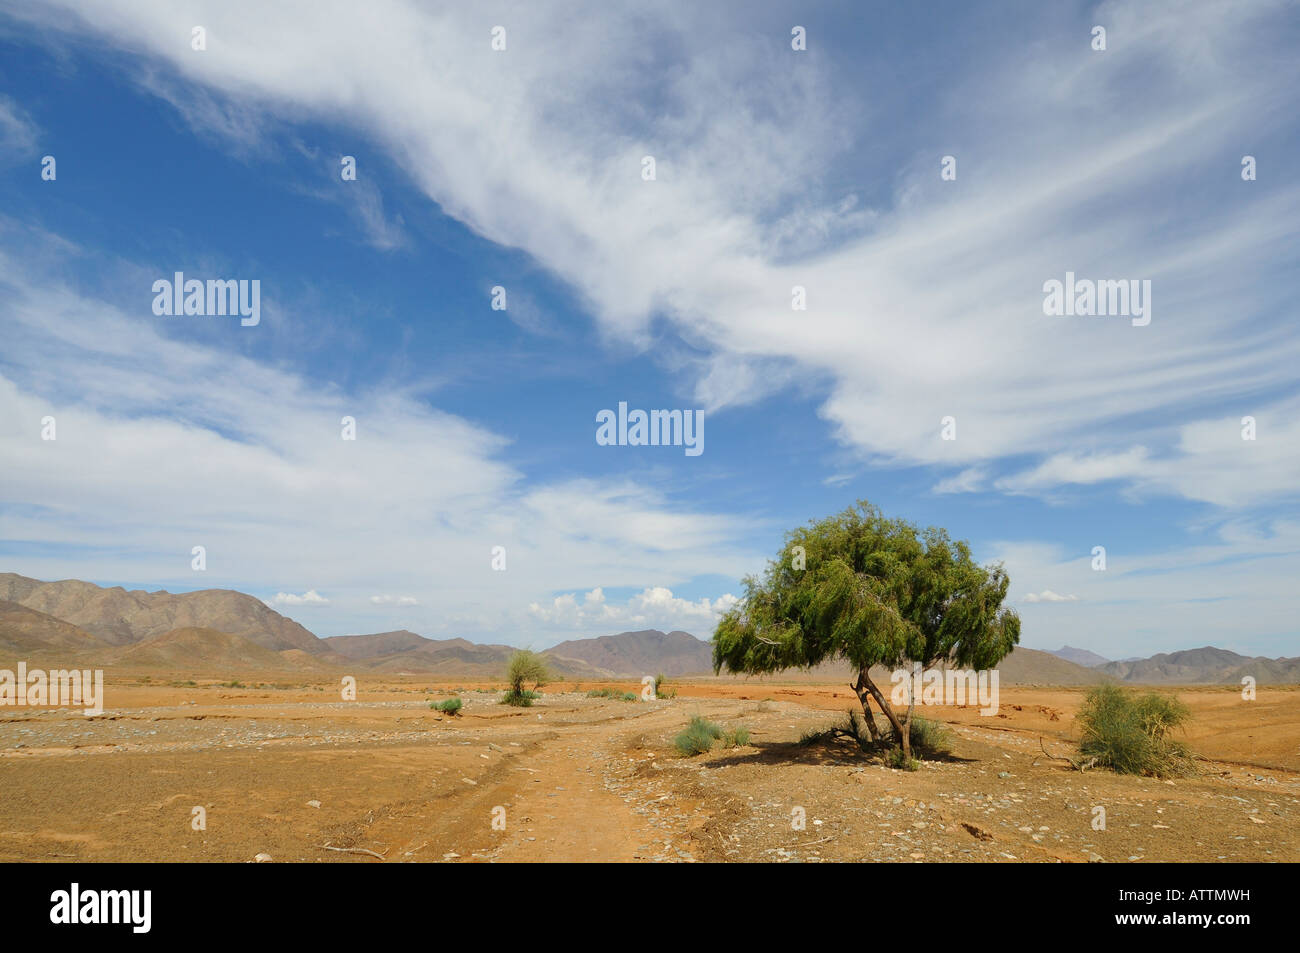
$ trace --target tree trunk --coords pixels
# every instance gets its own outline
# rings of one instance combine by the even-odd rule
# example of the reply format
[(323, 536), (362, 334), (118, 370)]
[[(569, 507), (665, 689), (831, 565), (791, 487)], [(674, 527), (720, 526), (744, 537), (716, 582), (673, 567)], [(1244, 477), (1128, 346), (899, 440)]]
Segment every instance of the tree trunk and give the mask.
[(871, 679), (867, 669), (863, 667), (859, 674), (859, 682), (875, 700), (903, 743), (905, 755), (910, 752), (910, 739), (907, 732), (894, 711), (888, 700)]
[(903, 724), (903, 729), (901, 737), (903, 754), (906, 761), (911, 762), (911, 754), (910, 731), (911, 727), (915, 701), (912, 695), (911, 688), (909, 685), (909, 701), (905, 720)]
[(858, 697), (864, 713), (867, 726), (872, 742), (880, 742), (880, 733), (871, 708), (871, 695), (865, 690), (863, 680), (864, 676), (860, 673), (857, 683), (851, 686)]

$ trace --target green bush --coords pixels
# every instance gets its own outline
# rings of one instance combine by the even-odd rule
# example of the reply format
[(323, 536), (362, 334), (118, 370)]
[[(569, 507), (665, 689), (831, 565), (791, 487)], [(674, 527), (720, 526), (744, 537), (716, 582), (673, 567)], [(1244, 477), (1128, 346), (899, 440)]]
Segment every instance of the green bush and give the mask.
[(541, 693), (530, 690), (524, 690), (516, 692), (513, 689), (507, 690), (500, 703), (517, 707), (531, 707), (534, 702), (542, 697)]
[[(910, 745), (912, 754), (920, 758), (928, 758), (932, 759), (949, 755), (951, 751), (951, 734), (942, 723), (914, 714), (912, 718), (910, 733)], [(890, 734), (893, 744), (898, 745), (897, 733), (891, 730)]]
[(809, 730), (802, 733), (797, 744), (802, 747), (807, 747), (831, 741), (840, 734), (839, 729), (834, 726), (817, 730)]
[(743, 747), (748, 745), (750, 740), (750, 734), (748, 729), (743, 726), (739, 726), (725, 735), (725, 741), (728, 747)]
[(909, 771), (916, 771), (920, 765), (919, 761), (913, 758), (906, 758), (900, 748), (892, 748), (887, 756), (887, 762), (891, 768)]
[[(533, 701), (540, 697), (537, 690), (547, 683), (551, 677), (544, 659), (538, 654), (526, 649), (520, 649), (513, 653), (507, 663), (506, 678), (508, 687), (502, 703), (519, 707), (530, 707)], [(534, 687), (530, 690), (526, 687), (529, 682)]]
[(454, 697), (440, 702), (434, 701), (430, 701), (430, 708), (452, 716), (458, 715), (463, 706), (462, 700), (458, 697)]
[(587, 693), (587, 697), (596, 698), (608, 698), (626, 701), (636, 701), (637, 697), (636, 693), (621, 691), (617, 689), (603, 688), (591, 690)]
[(692, 756), (705, 753), (711, 750), (715, 742), (723, 737), (723, 731), (720, 726), (697, 715), (692, 717), (686, 729), (675, 737), (674, 745), (683, 756)]
[(1192, 772), (1191, 756), (1185, 745), (1170, 738), (1171, 733), (1184, 725), (1190, 716), (1189, 708), (1176, 698), (1163, 696), (1154, 692), (1138, 695), (1114, 685), (1101, 685), (1090, 691), (1078, 715), (1078, 723), (1081, 729), (1080, 754), (1096, 765), (1110, 768), (1118, 773), (1160, 777), (1182, 776)]

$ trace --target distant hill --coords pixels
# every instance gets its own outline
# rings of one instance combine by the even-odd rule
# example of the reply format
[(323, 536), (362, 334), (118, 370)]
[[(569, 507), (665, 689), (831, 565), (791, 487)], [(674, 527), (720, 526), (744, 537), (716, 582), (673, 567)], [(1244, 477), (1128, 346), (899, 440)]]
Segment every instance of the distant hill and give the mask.
[(274, 611), (259, 599), (233, 590), (216, 589), (177, 594), (160, 591), (126, 590), (121, 587), (104, 588), (78, 580), (44, 582), (12, 573), (0, 573), (0, 599), (9, 600), (71, 624), (109, 645), (129, 645), (178, 628), (203, 627), (243, 637), (271, 650), (299, 649), (309, 652), (321, 652), (322, 644), (308, 629)]
[(218, 669), (225, 671), (258, 670), (325, 670), (329, 667), (310, 654), (296, 649), (279, 652), (260, 645), (245, 637), (200, 627), (182, 627), (112, 651), (107, 657), (112, 663), (133, 668), (160, 668), (170, 670), (193, 670)]
[(1098, 671), (1127, 682), (1147, 684), (1211, 684), (1240, 683), (1241, 678), (1248, 675), (1254, 677), (1259, 684), (1300, 683), (1300, 658), (1251, 658), (1226, 650), (1210, 647), (1158, 654), (1146, 659), (1111, 662), (1098, 667)]
[[(494, 679), (502, 677), (509, 657), (515, 650), (513, 646), (474, 643), (464, 639), (430, 640), (407, 629), (381, 633), (331, 637), (321, 640), (329, 650), (370, 670), (393, 673), (414, 672)], [(608, 677), (613, 673), (592, 666), (580, 660), (557, 657), (544, 651), (553, 674), (562, 677)]]
[[(76, 580), (45, 582), (13, 573), (0, 573), (0, 657), (61, 660), (69, 663), (217, 671), (255, 669), (416, 673), (494, 680), (501, 677), (514, 646), (476, 643), (460, 638), (432, 640), (408, 630), (319, 638), (249, 594), (217, 589), (178, 594), (107, 588)], [(997, 667), (1003, 684), (1084, 685), (1107, 679), (1148, 684), (1237, 684), (1248, 674), (1262, 684), (1300, 683), (1300, 658), (1251, 658), (1213, 647), (1156, 655), (1148, 659), (1108, 661), (1090, 651), (1064, 646), (1053, 653), (1018, 647)], [(712, 674), (711, 644), (683, 631), (642, 630), (564, 642), (542, 653), (558, 679), (636, 678), (661, 673), (671, 677)], [(794, 669), (773, 678), (849, 683), (853, 677), (847, 662), (828, 662), (810, 671)], [(888, 682), (888, 673), (878, 669), (875, 676)]]
[(1060, 649), (1047, 651), (1051, 654), (1084, 667), (1094, 667), (1105, 664), (1111, 660), (1085, 649), (1075, 648), (1064, 644)]
[(432, 641), (409, 630), (398, 630), (387, 632), (363, 635), (351, 635), (327, 637), (321, 640), (327, 648), (350, 659), (367, 659), (390, 655), (419, 647)]
[(1024, 685), (1028, 684), (1047, 685), (1083, 685), (1104, 681), (1097, 670), (1060, 657), (1056, 654), (1017, 646), (998, 666), (1000, 684)]
[(641, 630), (589, 639), (567, 641), (550, 648), (546, 654), (554, 658), (573, 659), (618, 675), (653, 675), (661, 673), (670, 676), (712, 673), (712, 645), (682, 631)]
[(53, 651), (79, 653), (105, 647), (104, 643), (76, 626), (13, 601), (0, 599), (0, 651), (18, 654), (45, 654)]

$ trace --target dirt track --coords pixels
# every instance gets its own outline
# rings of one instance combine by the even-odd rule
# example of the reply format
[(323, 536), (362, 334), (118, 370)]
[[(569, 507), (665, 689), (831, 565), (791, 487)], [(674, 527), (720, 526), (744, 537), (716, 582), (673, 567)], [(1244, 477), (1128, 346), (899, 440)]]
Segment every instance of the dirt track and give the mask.
[[(6, 710), (0, 720), (0, 860), (250, 860), (263, 851), (277, 861), (381, 862), (371, 854), (329, 850), (326, 846), (376, 852), (386, 861), (469, 861), (974, 860), (979, 861), (1300, 860), (1300, 773), (1283, 762), (1294, 747), (1297, 691), (1262, 690), (1256, 709), (1234, 709), (1221, 689), (1182, 693), (1198, 716), (1189, 737), (1195, 749), (1234, 757), (1252, 745), (1274, 769), (1200, 761), (1201, 776), (1171, 783), (1074, 770), (1041, 754), (1040, 734), (1054, 754), (1064, 752), (1078, 691), (1003, 689), (1002, 718), (982, 718), (972, 709), (938, 711), (953, 731), (953, 757), (912, 773), (890, 770), (846, 744), (799, 747), (801, 733), (828, 725), (849, 703), (846, 689), (705, 682), (677, 686), (687, 696), (650, 702), (592, 699), (559, 684), (530, 710), (500, 706), (495, 693), (464, 690), (465, 712), (454, 718), (428, 711), (426, 678), (390, 678), (347, 703), (327, 684), (257, 689), (110, 683), (110, 708), (94, 719), (68, 712)], [(672, 749), (671, 739), (694, 713), (751, 731), (751, 744), (685, 760)], [(206, 810), (206, 830), (191, 829), (195, 806)], [(1092, 829), (1097, 806), (1106, 810), (1106, 831)], [(504, 809), (504, 831), (492, 827), (496, 808)], [(1244, 712), (1225, 728), (1224, 710)], [(793, 829), (798, 808), (807, 819), (803, 830)]]

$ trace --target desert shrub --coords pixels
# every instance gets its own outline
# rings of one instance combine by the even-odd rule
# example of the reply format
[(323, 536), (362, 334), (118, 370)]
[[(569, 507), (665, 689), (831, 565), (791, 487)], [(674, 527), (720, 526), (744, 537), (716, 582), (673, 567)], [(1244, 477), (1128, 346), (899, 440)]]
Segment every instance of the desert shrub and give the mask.
[(1115, 685), (1101, 685), (1090, 691), (1078, 715), (1081, 731), (1080, 754), (1096, 765), (1110, 768), (1118, 773), (1160, 777), (1181, 776), (1191, 772), (1191, 757), (1186, 746), (1170, 737), (1173, 731), (1183, 726), (1190, 716), (1188, 708), (1179, 700), (1152, 692), (1138, 696)]
[(686, 729), (674, 738), (674, 744), (678, 751), (685, 756), (692, 756), (705, 753), (712, 749), (714, 742), (723, 737), (723, 731), (720, 726), (697, 715), (692, 717)]
[(637, 697), (636, 693), (621, 691), (617, 689), (603, 688), (591, 690), (587, 693), (587, 697), (598, 698), (608, 698), (626, 701), (636, 701)]
[(655, 675), (653, 691), (656, 698), (675, 698), (677, 694), (676, 689), (670, 690), (666, 687), (666, 676), (662, 673)]
[(887, 762), (890, 767), (901, 770), (916, 771), (920, 766), (920, 761), (905, 755), (901, 748), (892, 748), (887, 755)]
[(517, 692), (511, 689), (507, 690), (500, 703), (517, 707), (531, 707), (534, 702), (542, 697), (542, 693), (527, 689)]
[(452, 716), (458, 715), (463, 706), (462, 700), (458, 697), (453, 697), (440, 702), (436, 701), (430, 701), (430, 708)]
[[(522, 707), (528, 707), (541, 695), (536, 691), (550, 679), (550, 674), (544, 659), (538, 654), (526, 649), (520, 649), (513, 653), (507, 663), (506, 678), (508, 687), (502, 703)], [(526, 687), (530, 682), (533, 686), (531, 690)]]
[[(934, 758), (946, 756), (951, 753), (951, 734), (942, 723), (914, 714), (911, 723), (910, 733), (911, 737), (911, 752), (921, 758)], [(890, 730), (892, 742), (898, 744), (897, 733)]]
[(839, 732), (838, 727), (832, 726), (827, 728), (816, 730), (811, 730), (803, 732), (798, 742), (798, 746), (807, 747), (828, 742), (834, 739), (838, 736)]
[(726, 733), (724, 737), (725, 742), (728, 747), (743, 747), (748, 745), (750, 740), (750, 734), (748, 729), (743, 726), (739, 726), (731, 731)]
[(863, 715), (857, 711), (850, 709), (846, 714), (846, 720), (845, 733), (855, 741), (860, 749), (864, 751), (870, 750), (872, 743)]

